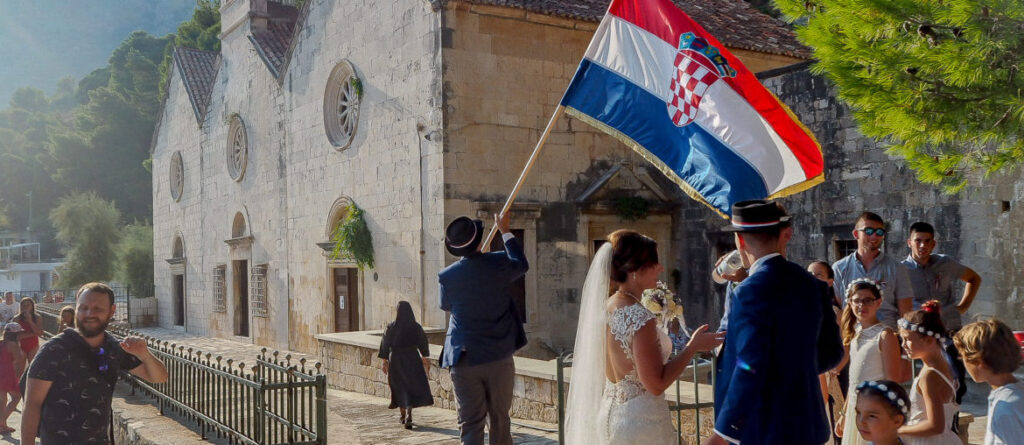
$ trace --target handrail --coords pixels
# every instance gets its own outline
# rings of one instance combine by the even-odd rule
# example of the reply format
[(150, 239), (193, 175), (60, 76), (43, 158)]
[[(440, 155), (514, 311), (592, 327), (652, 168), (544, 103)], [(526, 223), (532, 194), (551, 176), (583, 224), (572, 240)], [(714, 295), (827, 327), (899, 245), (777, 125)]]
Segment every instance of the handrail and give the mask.
[(235, 443), (250, 445), (326, 445), (326, 378), (321, 372), (321, 364), (317, 362), (307, 370), (305, 358), (298, 361), (298, 366), (291, 364), (291, 354), (281, 357), (277, 350), (270, 353), (264, 347), (250, 369), (245, 365), (188, 347), (146, 336), (122, 327), (112, 326), (108, 331), (116, 337), (139, 336), (149, 343), (152, 353), (163, 360), (168, 370), (168, 381), (160, 384), (148, 383), (126, 372), (121, 373), (134, 391), (138, 389), (156, 399), (162, 414), (169, 408), (199, 424), (201, 436), (205, 439), (208, 430)]

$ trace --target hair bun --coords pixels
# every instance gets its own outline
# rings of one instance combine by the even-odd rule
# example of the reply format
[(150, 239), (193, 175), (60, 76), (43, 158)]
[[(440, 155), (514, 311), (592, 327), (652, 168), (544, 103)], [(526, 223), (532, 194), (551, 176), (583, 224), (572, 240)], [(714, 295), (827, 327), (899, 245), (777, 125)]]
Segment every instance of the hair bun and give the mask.
[(921, 310), (925, 312), (933, 314), (937, 314), (941, 312), (941, 307), (940, 303), (936, 300), (930, 300), (922, 304)]

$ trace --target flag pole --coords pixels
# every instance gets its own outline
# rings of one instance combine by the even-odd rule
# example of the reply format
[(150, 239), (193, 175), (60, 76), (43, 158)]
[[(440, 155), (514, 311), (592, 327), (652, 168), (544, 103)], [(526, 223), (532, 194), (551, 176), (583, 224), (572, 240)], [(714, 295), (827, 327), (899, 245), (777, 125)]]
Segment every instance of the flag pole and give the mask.
[[(520, 175), (512, 191), (499, 214), (499, 218), (504, 217), (509, 211), (529, 173), (538, 157), (541, 150), (559, 118), (564, 112), (564, 105), (560, 104), (555, 110)], [(493, 225), (487, 236), (483, 241), (481, 251), (486, 252), (490, 251), (490, 244), (497, 231), (497, 225)]]

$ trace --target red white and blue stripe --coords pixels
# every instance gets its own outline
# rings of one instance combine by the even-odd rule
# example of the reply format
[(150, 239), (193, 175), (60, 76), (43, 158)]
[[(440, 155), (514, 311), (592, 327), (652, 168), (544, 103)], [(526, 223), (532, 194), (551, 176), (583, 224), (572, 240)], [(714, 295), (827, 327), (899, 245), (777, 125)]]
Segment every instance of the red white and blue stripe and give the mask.
[(752, 199), (774, 198), (805, 190), (823, 181), (823, 157), (819, 143), (784, 104), (770, 92), (723, 45), (668, 0), (613, 0), (561, 102), (568, 113), (614, 135), (649, 160), (685, 191), (723, 216), (729, 216), (732, 203)]

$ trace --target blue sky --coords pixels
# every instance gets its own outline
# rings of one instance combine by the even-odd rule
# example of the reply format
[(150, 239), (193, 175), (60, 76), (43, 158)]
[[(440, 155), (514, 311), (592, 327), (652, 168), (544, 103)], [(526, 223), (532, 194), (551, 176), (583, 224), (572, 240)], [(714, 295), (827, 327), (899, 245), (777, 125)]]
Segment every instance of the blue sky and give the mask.
[(42, 89), (48, 96), (54, 93), (58, 79), (70, 75), (79, 80), (94, 69), (105, 66), (110, 53), (134, 30), (143, 30), (158, 36), (174, 32), (179, 23), (190, 18), (195, 5), (195, 0), (0, 0), (0, 109), (7, 107), (12, 93), (18, 88), (28, 86)]

